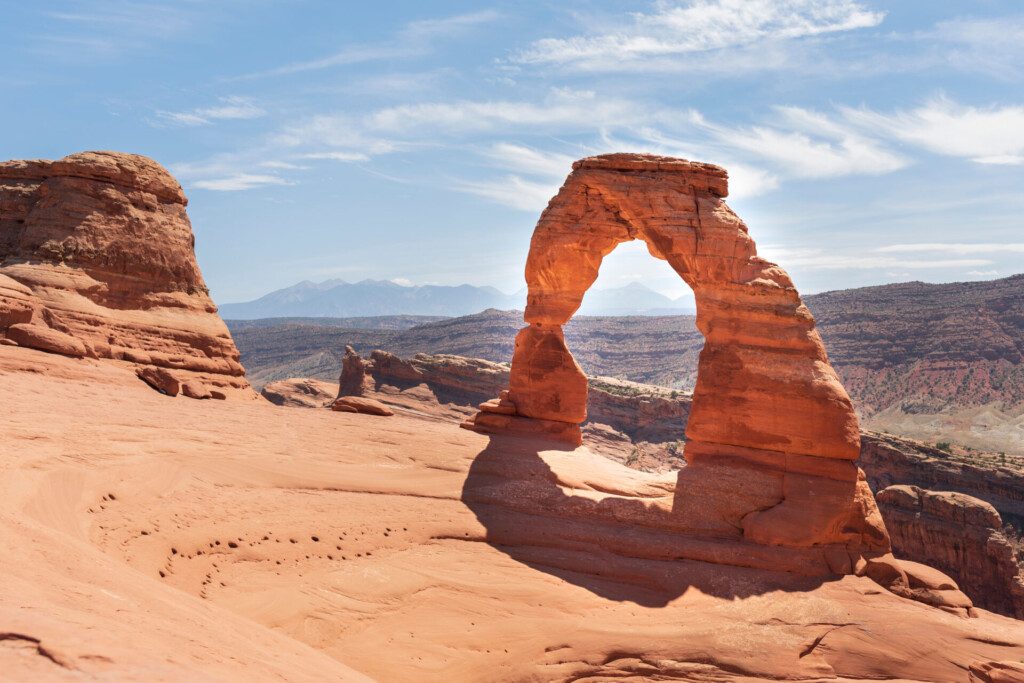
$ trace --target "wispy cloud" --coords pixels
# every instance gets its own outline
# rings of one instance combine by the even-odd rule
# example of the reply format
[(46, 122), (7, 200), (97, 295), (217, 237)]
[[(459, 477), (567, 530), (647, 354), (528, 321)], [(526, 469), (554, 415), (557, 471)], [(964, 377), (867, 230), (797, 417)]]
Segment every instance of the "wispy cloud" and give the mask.
[(907, 243), (905, 244), (894, 244), (878, 248), (877, 251), (884, 253), (902, 253), (937, 252), (957, 254), (979, 254), (1024, 253), (1024, 243)]
[(861, 3), (850, 0), (691, 0), (687, 2), (658, 2), (651, 13), (634, 13), (629, 17), (610, 18), (594, 31), (566, 38), (547, 38), (537, 41), (513, 57), (513, 61), (520, 64), (561, 65), (588, 71), (615, 71), (642, 68), (653, 59), (666, 57), (681, 58), (698, 53), (736, 48), (764, 42), (775, 42), (875, 26), (883, 21), (885, 13), (870, 10)]
[(642, 122), (651, 116), (637, 103), (619, 98), (600, 97), (592, 90), (553, 89), (541, 101), (491, 100), (466, 100), (405, 105), (382, 109), (370, 115), (365, 122), (373, 130), (395, 133), (427, 129), (435, 132), (463, 134), (515, 128), (562, 127), (582, 127), (594, 129), (609, 125), (618, 126)]
[(35, 51), (60, 59), (79, 61), (90, 58), (108, 59), (117, 57), (126, 52), (152, 48), (155, 42), (173, 39), (186, 34), (199, 19), (204, 9), (199, 3), (137, 2), (130, 0), (94, 0), (90, 2), (76, 3), (74, 11), (43, 11), (47, 18), (48, 32), (37, 37)]
[(201, 180), (195, 181), (191, 186), (202, 189), (216, 191), (242, 191), (270, 185), (287, 185), (292, 183), (275, 175), (239, 173), (226, 177)]
[(698, 115), (694, 115), (696, 122), (714, 135), (721, 144), (774, 163), (788, 176), (801, 178), (816, 178), (866, 174), (879, 175), (895, 171), (905, 167), (910, 163), (908, 159), (885, 148), (878, 142), (819, 113), (797, 107), (779, 107), (775, 109), (781, 116), (778, 126), (731, 127), (710, 123)]
[(369, 156), (363, 153), (355, 152), (332, 151), (320, 152), (307, 153), (300, 155), (302, 159), (323, 160), (330, 160), (348, 162), (352, 162), (365, 161), (369, 160)]
[(239, 120), (260, 118), (266, 115), (266, 111), (257, 105), (251, 98), (237, 96), (221, 97), (219, 103), (213, 106), (178, 112), (162, 111), (157, 112), (158, 119), (157, 126), (161, 123), (167, 123), (185, 126), (209, 125), (218, 120)]
[(407, 24), (390, 40), (379, 43), (351, 45), (329, 55), (304, 61), (300, 61), (241, 76), (241, 80), (290, 75), (342, 66), (385, 60), (406, 59), (427, 54), (431, 51), (433, 43), (437, 40), (455, 37), (475, 27), (498, 20), (501, 15), (492, 9), (447, 17), (415, 21)]
[(924, 105), (909, 111), (901, 111), (885, 114), (865, 108), (844, 108), (843, 113), (848, 120), (876, 133), (889, 136), (938, 154), (965, 158), (982, 164), (1024, 164), (1024, 106), (1012, 105), (977, 107), (959, 104), (945, 97), (938, 97)]
[(516, 175), (508, 175), (497, 179), (476, 181), (464, 180), (456, 183), (454, 189), (482, 197), (511, 208), (529, 212), (536, 212), (544, 208), (557, 191), (560, 184), (559, 182), (529, 180)]
[(813, 248), (789, 248), (772, 245), (762, 245), (759, 251), (762, 255), (778, 263), (784, 267), (805, 270), (872, 270), (893, 269), (916, 270), (968, 268), (991, 265), (993, 261), (988, 259), (966, 258), (926, 258), (894, 257), (878, 250), (868, 250), (857, 253), (848, 251), (839, 252)]
[(961, 18), (941, 22), (929, 30), (919, 32), (913, 37), (925, 45), (939, 47), (934, 56), (935, 60), (965, 71), (982, 73), (993, 78), (1009, 81), (1017, 79), (1024, 73), (1024, 15), (1019, 14), (997, 18)]

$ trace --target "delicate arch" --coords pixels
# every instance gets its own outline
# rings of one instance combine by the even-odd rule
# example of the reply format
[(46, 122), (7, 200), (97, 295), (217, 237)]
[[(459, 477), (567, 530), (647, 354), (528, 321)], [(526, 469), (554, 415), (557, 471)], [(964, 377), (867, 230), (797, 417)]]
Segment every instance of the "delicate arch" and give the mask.
[(463, 426), (487, 433), (526, 433), (581, 444), (580, 423), (586, 419), (587, 379), (565, 344), (562, 326), (575, 313), (596, 278), (602, 259), (622, 242), (641, 238), (653, 256), (666, 260), (695, 293), (698, 328), (705, 337), (687, 430), (686, 467), (678, 473), (670, 524), (689, 533), (766, 545), (819, 546), (834, 572), (850, 573), (864, 555), (889, 552), (889, 541), (869, 489), (853, 462), (859, 454), (859, 426), (851, 402), (829, 363), (813, 319), (785, 271), (760, 257), (744, 223), (726, 206), (727, 173), (717, 166), (649, 155), (614, 154), (576, 161), (569, 177), (543, 213), (533, 235), (526, 268), (528, 295), (524, 327), (516, 337), (509, 387)]
[[(586, 379), (564, 343), (562, 328), (579, 307), (586, 290), (595, 282), (602, 259), (623, 241), (642, 239), (653, 256), (666, 260), (695, 293), (698, 327), (705, 337), (687, 435), (687, 459), (736, 447), (764, 451), (761, 457), (778, 459), (785, 454), (853, 461), (859, 452), (859, 428), (850, 400), (830, 365), (813, 320), (786, 272), (758, 256), (745, 224), (726, 205), (727, 173), (717, 166), (662, 157), (616, 154), (579, 160), (560, 191), (542, 214), (532, 238), (526, 269), (528, 295), (524, 329), (517, 336), (508, 400), (517, 416), (576, 426), (586, 419)], [(577, 439), (572, 428), (561, 431)]]

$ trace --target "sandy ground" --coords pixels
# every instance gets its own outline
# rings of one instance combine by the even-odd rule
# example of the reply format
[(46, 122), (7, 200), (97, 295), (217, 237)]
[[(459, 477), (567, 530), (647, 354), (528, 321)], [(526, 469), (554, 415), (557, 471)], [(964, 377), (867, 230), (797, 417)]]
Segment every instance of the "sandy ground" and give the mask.
[[(987, 613), (969, 620), (893, 596), (865, 578), (825, 580), (697, 562), (629, 559), (583, 541), (570, 547), (548, 540), (552, 512), (532, 516), (466, 502), (467, 492), (489, 486), (472, 474), (483, 458), (520, 458), (541, 464), (537, 486), (558, 486), (567, 497), (664, 496), (666, 476), (636, 472), (587, 452), (545, 451), (536, 444), (497, 445), (450, 422), (408, 413), (388, 418), (275, 406), (263, 401), (199, 401), (156, 394), (118, 362), (70, 359), (17, 348), (0, 347), (0, 663), (1, 680), (404, 680), (580, 680), (673, 678), (691, 680), (965, 680), (974, 661), (1024, 659), (1024, 624)], [(512, 547), (488, 542), (500, 524), (514, 525), (522, 544)]]

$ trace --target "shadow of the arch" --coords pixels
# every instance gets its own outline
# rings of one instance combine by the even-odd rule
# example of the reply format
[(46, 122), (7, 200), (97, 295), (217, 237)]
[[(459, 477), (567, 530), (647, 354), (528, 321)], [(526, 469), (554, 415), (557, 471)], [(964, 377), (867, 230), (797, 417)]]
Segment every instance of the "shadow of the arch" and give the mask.
[[(724, 599), (740, 599), (777, 591), (796, 592), (810, 591), (836, 575), (807, 576), (793, 571), (794, 563), (788, 571), (731, 563), (744, 556), (742, 544), (729, 539), (697, 537), (687, 533), (674, 513), (682, 496), (699, 494), (682, 478), (685, 468), (668, 479), (634, 472), (594, 454), (582, 459), (578, 450), (559, 453), (559, 444), (515, 436), (491, 435), (487, 446), (473, 459), (460, 496), (486, 530), (486, 542), (516, 561), (609, 600), (634, 603), (647, 607), (662, 607), (691, 589)], [(616, 469), (617, 478), (587, 477), (586, 467)], [(714, 563), (716, 547), (728, 552), (731, 561)], [(608, 489), (604, 483), (620, 481)], [(548, 463), (556, 461), (559, 473)]]

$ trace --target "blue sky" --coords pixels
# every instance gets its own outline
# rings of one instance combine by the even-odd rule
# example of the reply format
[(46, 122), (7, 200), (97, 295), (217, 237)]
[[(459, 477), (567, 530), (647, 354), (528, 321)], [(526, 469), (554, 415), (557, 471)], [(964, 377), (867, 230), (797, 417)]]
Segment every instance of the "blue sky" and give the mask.
[[(719, 163), (731, 170), (731, 206), (746, 220), (763, 254), (785, 266), (804, 293), (914, 279), (936, 282), (994, 278), (1024, 271), (1024, 4), (1017, 1), (694, 0), (643, 2), (341, 2), (240, 0), (157, 2), (98, 0), (35, 2), (0, 0), (1, 158), (53, 158), (84, 149), (113, 149), (147, 154), (172, 169), (187, 190), (200, 262), (216, 301), (246, 300), (304, 279), (393, 279), (400, 282), (492, 285), (509, 292), (519, 289), (529, 237), (540, 211), (578, 157), (611, 151), (651, 151)], [(636, 280), (673, 296), (687, 291), (672, 271), (633, 245), (622, 245), (606, 262), (598, 285), (612, 288)]]

